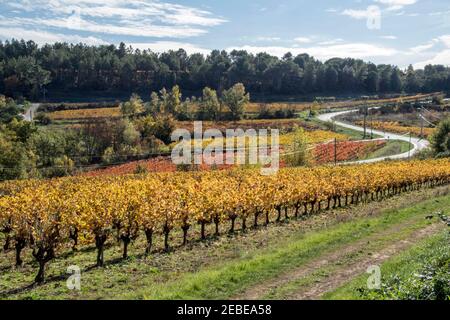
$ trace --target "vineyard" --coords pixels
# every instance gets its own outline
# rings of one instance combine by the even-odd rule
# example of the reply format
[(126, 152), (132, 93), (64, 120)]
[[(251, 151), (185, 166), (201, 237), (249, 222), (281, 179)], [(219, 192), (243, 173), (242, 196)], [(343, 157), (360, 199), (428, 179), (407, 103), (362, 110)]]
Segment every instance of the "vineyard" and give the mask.
[(386, 145), (386, 140), (376, 140), (374, 141), (341, 141), (336, 143), (319, 144), (314, 150), (314, 158), (316, 163), (319, 164), (329, 163), (334, 161), (341, 162), (355, 160), (364, 158), (372, 152), (380, 149)]
[[(336, 133), (331, 131), (319, 130), (315, 130), (313, 131), (304, 131), (304, 134), (307, 141), (312, 144), (325, 143), (325, 142), (337, 139), (339, 141), (344, 141), (349, 139), (348, 135)], [(285, 134), (280, 136), (280, 145), (288, 146), (292, 144), (296, 136), (296, 132)]]
[(67, 120), (81, 120), (96, 119), (117, 118), (122, 116), (119, 106), (114, 108), (103, 108), (87, 109), (83, 109), (65, 110), (48, 113), (50, 119), (62, 121)]
[[(418, 95), (401, 97), (397, 98), (375, 99), (366, 100), (340, 101), (322, 102), (324, 103), (314, 104), (305, 102), (303, 103), (269, 103), (265, 105), (271, 110), (293, 110), (296, 112), (301, 112), (310, 110), (312, 107), (321, 110), (325, 110), (331, 108), (355, 108), (359, 106), (366, 105), (374, 105), (387, 104), (426, 99), (432, 96), (434, 94), (420, 94)], [(260, 111), (261, 106), (266, 104), (256, 103), (249, 103), (244, 112), (251, 113), (256, 113)]]
[[(120, 176), (132, 174), (139, 172), (139, 170), (150, 173), (175, 172), (179, 169), (171, 160), (170, 157), (165, 157), (161, 156), (154, 159), (137, 161), (129, 162), (121, 165), (117, 165), (105, 168), (101, 168), (91, 171), (81, 173), (80, 175), (87, 177), (112, 176)], [(223, 164), (213, 166), (205, 163), (206, 158), (204, 156), (202, 165), (195, 166), (195, 171), (210, 171), (213, 169), (224, 170), (233, 168), (236, 166)], [(190, 170), (194, 168), (194, 167), (188, 169)]]
[[(410, 133), (415, 136), (420, 136), (422, 132), (420, 127), (407, 126), (403, 126), (397, 122), (390, 122), (374, 121), (368, 125), (374, 129), (402, 134), (408, 134)], [(434, 128), (424, 128), (423, 133), (424, 137), (429, 138), (434, 132)], [(362, 126), (365, 124), (361, 121), (357, 121), (355, 125)]]
[[(240, 170), (180, 173), (163, 173), (147, 175), (132, 175), (120, 177), (80, 177), (43, 181), (30, 180), (4, 183), (0, 185), (0, 229), (3, 234), (5, 251), (14, 246), (17, 267), (22, 264), (22, 254), (25, 248), (29, 248), (40, 267), (35, 282), (43, 282), (45, 278), (45, 266), (61, 251), (70, 247), (75, 251), (81, 246), (95, 246), (97, 250), (97, 265), (101, 267), (104, 263), (104, 251), (106, 243), (115, 239), (123, 244), (123, 258), (128, 257), (128, 245), (139, 237), (146, 237), (145, 255), (151, 254), (155, 236), (160, 235), (164, 238), (164, 250), (169, 251), (172, 245), (170, 234), (180, 235), (180, 243), (185, 245), (189, 238), (189, 233), (197, 224), (200, 228), (200, 240), (226, 232), (234, 233), (238, 225), (241, 230), (293, 218), (305, 217), (323, 210), (382, 199), (403, 192), (450, 183), (450, 162), (446, 160), (429, 161), (395, 162), (357, 166), (284, 169), (274, 176), (261, 176), (257, 170)], [(212, 225), (215, 234), (207, 234), (207, 225)]]

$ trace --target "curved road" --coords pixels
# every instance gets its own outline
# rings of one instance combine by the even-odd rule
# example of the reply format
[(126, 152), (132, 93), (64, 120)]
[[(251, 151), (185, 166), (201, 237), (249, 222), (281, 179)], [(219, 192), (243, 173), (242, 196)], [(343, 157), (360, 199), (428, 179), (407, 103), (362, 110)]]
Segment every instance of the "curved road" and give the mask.
[[(413, 147), (410, 152), (384, 157), (376, 158), (367, 160), (363, 160), (352, 162), (346, 162), (346, 164), (353, 163), (370, 163), (382, 161), (390, 159), (403, 159), (407, 158), (428, 147), (430, 143), (425, 139), (421, 139), (397, 134), (393, 133), (385, 132), (377, 130), (373, 130), (374, 134), (382, 137), (389, 140), (399, 140), (412, 143)], [(364, 132), (364, 128), (357, 126), (334, 120), (337, 117), (346, 114), (356, 112), (359, 110), (349, 110), (347, 111), (343, 111), (324, 114), (319, 115), (318, 119), (325, 122), (333, 122), (338, 126), (350, 129), (361, 132)]]

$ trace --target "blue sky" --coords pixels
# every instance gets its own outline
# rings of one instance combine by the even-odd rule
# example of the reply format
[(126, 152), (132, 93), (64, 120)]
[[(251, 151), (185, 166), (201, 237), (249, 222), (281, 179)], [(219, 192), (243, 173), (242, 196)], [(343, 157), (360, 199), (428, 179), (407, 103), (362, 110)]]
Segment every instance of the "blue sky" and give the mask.
[(157, 52), (183, 47), (190, 53), (196, 52), (207, 53), (212, 49), (245, 49), (254, 53), (263, 51), (280, 56), (289, 51), (295, 54), (306, 52), (323, 61), (336, 56), (359, 58), (377, 63), (388, 63), (406, 67), (409, 63), (421, 68), (428, 63), (450, 64), (450, 2), (446, 0), (322, 0), (315, 1), (297, 0), (172, 0), (168, 1), (140, 0), (22, 0), (10, 1), (0, 0), (0, 39), (18, 38), (31, 39), (40, 44), (61, 41), (94, 44), (117, 44), (122, 41), (136, 48), (145, 49), (149, 48)]

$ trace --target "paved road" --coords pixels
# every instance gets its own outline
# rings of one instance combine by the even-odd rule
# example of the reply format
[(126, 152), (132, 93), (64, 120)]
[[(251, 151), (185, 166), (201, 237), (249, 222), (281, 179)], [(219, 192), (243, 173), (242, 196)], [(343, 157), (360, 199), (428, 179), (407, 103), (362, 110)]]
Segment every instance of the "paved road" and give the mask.
[(39, 108), (40, 104), (36, 103), (32, 103), (30, 107), (25, 113), (23, 116), (25, 121), (27, 121), (31, 122), (33, 119), (36, 113), (38, 108)]
[[(428, 147), (430, 143), (425, 139), (414, 138), (414, 137), (410, 139), (409, 135), (407, 136), (377, 130), (373, 130), (374, 134), (382, 137), (389, 140), (399, 140), (413, 143), (413, 147), (410, 152), (384, 157), (377, 158), (366, 160), (355, 161), (349, 163), (370, 163), (382, 161), (389, 159), (403, 159), (407, 158)], [(346, 114), (356, 112), (359, 110), (347, 110), (349, 111), (344, 111), (322, 114), (318, 116), (318, 119), (325, 122), (334, 122), (336, 125), (350, 129), (361, 132), (364, 132), (364, 128), (357, 126), (334, 120), (337, 117)]]

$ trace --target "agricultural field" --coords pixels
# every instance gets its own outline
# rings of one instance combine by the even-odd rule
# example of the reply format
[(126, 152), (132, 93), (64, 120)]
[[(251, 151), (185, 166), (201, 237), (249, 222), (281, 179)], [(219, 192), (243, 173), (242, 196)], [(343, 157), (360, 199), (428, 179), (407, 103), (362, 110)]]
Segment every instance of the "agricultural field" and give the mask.
[[(366, 125), (371, 128), (376, 130), (396, 133), (401, 134), (411, 134), (417, 137), (422, 136), (429, 140), (433, 134), (438, 123), (444, 119), (449, 117), (450, 113), (447, 105), (438, 105), (428, 104), (424, 106), (416, 103), (414, 104), (403, 103), (391, 108), (385, 107), (368, 111), (366, 118)], [(340, 117), (344, 121), (360, 126), (364, 126), (364, 111), (363, 112), (348, 114)]]
[(78, 120), (81, 121), (86, 120), (99, 119), (118, 118), (122, 116), (120, 110), (117, 106), (116, 108), (105, 108), (87, 109), (69, 110), (57, 111), (49, 113), (49, 118), (53, 121), (67, 121), (69, 120), (74, 121)]
[(357, 99), (340, 101), (336, 101), (336, 99), (331, 99), (332, 101), (321, 101), (320, 99), (314, 103), (309, 102), (299, 103), (292, 102), (290, 103), (266, 103), (268, 104), (260, 103), (250, 103), (245, 110), (247, 113), (254, 114), (258, 113), (262, 107), (264, 107), (274, 111), (279, 110), (291, 110), (298, 112), (308, 111), (312, 109), (315, 111), (325, 111), (333, 109), (341, 109), (356, 108), (360, 106), (368, 106), (377, 105), (394, 104), (402, 102), (421, 100), (433, 96), (433, 94), (418, 94), (420, 95), (400, 96), (396, 98), (376, 99)]
[[(152, 299), (299, 299), (324, 297), (348, 282), (357, 281), (368, 263), (373, 262), (367, 254), (377, 252), (379, 258), (373, 258), (379, 263), (390, 263), (389, 259), (418, 246), (433, 246), (440, 252), (449, 246), (445, 234), (446, 224), (441, 221), (450, 208), (449, 188), (450, 168), (448, 160), (382, 163), (362, 166), (320, 167), (309, 169), (283, 169), (278, 176), (263, 177), (253, 170), (133, 175), (121, 177), (65, 178), (46, 182), (29, 180), (0, 184), (0, 219), (3, 231), (1, 237), (2, 243), (16, 243), (16, 250), (3, 251), (0, 267), (6, 275), (0, 285), (1, 298), (54, 299), (66, 298), (75, 299), (123, 298)], [(84, 283), (81, 291), (70, 291), (65, 286), (64, 275), (69, 265), (82, 266)], [(326, 281), (330, 274), (339, 274), (336, 281)], [(30, 286), (34, 278), (40, 285)], [(352, 294), (358, 296), (358, 291), (353, 289)]]
[[(432, 128), (422, 128), (418, 126), (406, 126), (402, 125), (398, 122), (391, 122), (371, 121), (369, 124), (371, 128), (387, 132), (392, 132), (402, 134), (411, 134), (415, 136), (419, 136), (423, 135), (426, 139), (427, 138), (431, 137), (435, 130)], [(361, 126), (363, 125), (363, 121), (358, 121), (354, 124)]]

